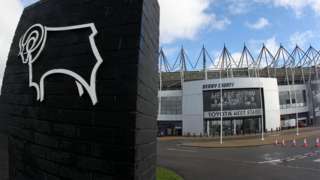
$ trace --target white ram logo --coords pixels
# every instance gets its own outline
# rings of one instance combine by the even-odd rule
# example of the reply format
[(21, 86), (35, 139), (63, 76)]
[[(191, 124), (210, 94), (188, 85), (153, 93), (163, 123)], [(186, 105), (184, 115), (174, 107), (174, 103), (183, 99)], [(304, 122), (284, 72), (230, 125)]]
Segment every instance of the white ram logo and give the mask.
[[(35, 87), (37, 94), (37, 100), (41, 102), (44, 100), (44, 82), (45, 78), (51, 75), (56, 74), (62, 74), (70, 76), (74, 78), (79, 92), (79, 96), (83, 95), (85, 89), (88, 93), (94, 106), (98, 101), (96, 91), (96, 75), (99, 68), (103, 61), (100, 55), (94, 40), (94, 38), (98, 32), (93, 22), (88, 24), (78, 25), (74, 26), (62, 27), (47, 27), (40, 24), (36, 24), (30, 27), (21, 38), (19, 44), (20, 49), (19, 54), (24, 64), (28, 64), (29, 68), (29, 87)], [(39, 82), (33, 82), (33, 64), (39, 57), (46, 43), (48, 32), (53, 31), (68, 31), (81, 29), (83, 28), (91, 28), (92, 32), (89, 37), (90, 44), (93, 54), (97, 61), (92, 69), (89, 83), (82, 77), (78, 74), (68, 69), (52, 69), (44, 73), (41, 77)]]

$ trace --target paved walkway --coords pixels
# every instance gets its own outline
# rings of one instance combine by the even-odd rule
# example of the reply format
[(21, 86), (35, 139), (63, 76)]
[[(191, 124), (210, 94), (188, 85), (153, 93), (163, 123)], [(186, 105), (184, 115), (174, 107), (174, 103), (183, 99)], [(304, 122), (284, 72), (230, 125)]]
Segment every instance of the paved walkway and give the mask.
[[(296, 131), (295, 129), (278, 132), (270, 133), (265, 134), (264, 141), (261, 140), (261, 134), (257, 135), (238, 136), (224, 137), (223, 140), (223, 144), (220, 144), (220, 137), (201, 137), (203, 138), (197, 137), (167, 137), (159, 138), (159, 141), (181, 141), (183, 146), (201, 147), (214, 148), (235, 147), (239, 147), (258, 146), (262, 145), (273, 144), (278, 138), (279, 144), (283, 139), (287, 143), (291, 143), (294, 138), (297, 142), (301, 144), (304, 138), (320, 137), (320, 128), (319, 127), (315, 128), (306, 128), (300, 129), (300, 135), (296, 137)], [(310, 142), (309, 143), (314, 146), (315, 142)]]

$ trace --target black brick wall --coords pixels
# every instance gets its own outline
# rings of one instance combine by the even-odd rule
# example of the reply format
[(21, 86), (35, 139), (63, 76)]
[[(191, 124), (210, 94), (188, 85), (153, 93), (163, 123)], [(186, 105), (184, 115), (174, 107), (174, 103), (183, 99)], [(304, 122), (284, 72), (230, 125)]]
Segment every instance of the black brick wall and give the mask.
[[(156, 144), (157, 85), (158, 78), (157, 71), (157, 55), (159, 40), (159, 7), (156, 0), (46, 0), (27, 7), (24, 11), (16, 32), (7, 63), (0, 102), (0, 124), (7, 124), (9, 135), (9, 152), (10, 180), (106, 180), (110, 179), (121, 180), (155, 180)], [(37, 101), (35, 89), (29, 87), (28, 65), (22, 63), (19, 53), (19, 39), (30, 26), (37, 23), (50, 27), (61, 27), (89, 23), (95, 23), (98, 33), (95, 38), (98, 49), (104, 61), (97, 73), (96, 89), (99, 102), (93, 107), (91, 100), (85, 90), (83, 97), (79, 97), (74, 79), (65, 75), (55, 75), (48, 77), (45, 81), (45, 100), (41, 102)], [(76, 33), (57, 34), (49, 32), (46, 46), (37, 61), (41, 62), (33, 69), (39, 73), (47, 71), (48, 67), (65, 65), (86, 75), (91, 65), (86, 63), (92, 53), (82, 36)]]

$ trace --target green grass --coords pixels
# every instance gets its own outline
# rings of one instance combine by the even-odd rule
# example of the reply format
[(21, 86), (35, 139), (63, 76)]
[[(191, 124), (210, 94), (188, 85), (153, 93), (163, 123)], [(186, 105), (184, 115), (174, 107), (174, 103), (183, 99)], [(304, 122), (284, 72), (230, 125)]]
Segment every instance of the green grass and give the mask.
[(157, 167), (156, 176), (157, 176), (157, 180), (183, 180), (182, 178), (172, 171), (161, 167)]

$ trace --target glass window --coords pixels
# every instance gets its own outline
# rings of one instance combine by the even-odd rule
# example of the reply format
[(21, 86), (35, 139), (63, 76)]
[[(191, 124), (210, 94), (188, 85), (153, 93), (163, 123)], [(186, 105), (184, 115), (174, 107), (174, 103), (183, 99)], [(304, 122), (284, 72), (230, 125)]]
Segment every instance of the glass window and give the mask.
[[(295, 90), (296, 95), (295, 93), (294, 95), (294, 91), (292, 95), (294, 100), (293, 103), (296, 103), (297, 106), (302, 106), (300, 107), (305, 106), (306, 106), (306, 94), (305, 90), (297, 90), (296, 92)], [(295, 98), (296, 96), (296, 100)]]
[(161, 97), (161, 111), (160, 113), (164, 115), (173, 115), (182, 114), (182, 97), (180, 96), (173, 96), (171, 97)]
[[(279, 92), (279, 96), (280, 104), (281, 109), (295, 108), (296, 106), (301, 107), (302, 107), (306, 106), (307, 102), (306, 101), (306, 91), (304, 90), (295, 90), (295, 91), (288, 92), (290, 91)], [(291, 103), (290, 100), (290, 93), (291, 95)]]
[(280, 101), (280, 105), (285, 105), (290, 104), (290, 98), (289, 91), (283, 91), (285, 92), (280, 92), (279, 95)]

